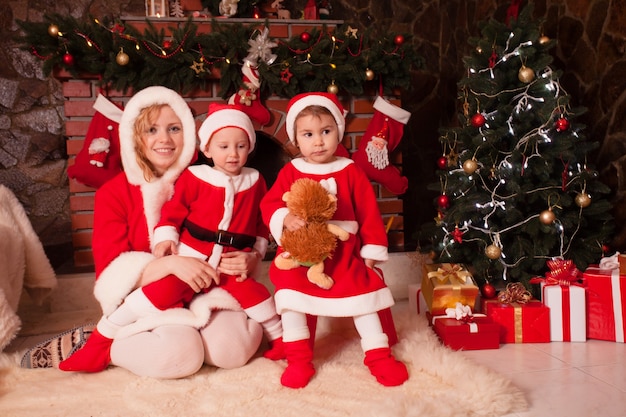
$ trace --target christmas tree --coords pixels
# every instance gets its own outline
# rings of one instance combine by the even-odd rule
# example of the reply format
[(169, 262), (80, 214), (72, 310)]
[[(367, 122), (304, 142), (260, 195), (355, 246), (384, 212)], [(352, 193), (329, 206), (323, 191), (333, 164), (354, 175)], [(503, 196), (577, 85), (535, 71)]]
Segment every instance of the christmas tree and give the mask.
[(532, 19), (532, 7), (528, 6), (504, 23), (492, 19), (480, 25), (481, 37), (468, 40), (474, 51), (464, 59), (467, 76), (458, 83), (460, 105), (459, 126), (442, 129), (440, 139), (444, 154), (437, 162), (440, 181), (431, 187), (440, 193), (435, 202), (438, 214), (434, 223), (423, 227), (420, 236), (430, 241), (436, 262), (462, 263), (470, 267), (479, 286), (489, 283), (497, 288), (511, 282), (521, 282), (529, 289), (529, 279), (547, 272), (546, 261), (553, 259), (572, 260), (580, 270), (601, 259), (613, 227), (607, 195), (610, 190), (599, 179), (589, 160), (589, 155), (598, 145), (585, 139), (584, 126), (576, 120), (586, 109), (575, 106), (559, 81), (560, 72), (550, 66), (553, 61), (549, 51), (556, 43), (541, 33), (541, 22)]

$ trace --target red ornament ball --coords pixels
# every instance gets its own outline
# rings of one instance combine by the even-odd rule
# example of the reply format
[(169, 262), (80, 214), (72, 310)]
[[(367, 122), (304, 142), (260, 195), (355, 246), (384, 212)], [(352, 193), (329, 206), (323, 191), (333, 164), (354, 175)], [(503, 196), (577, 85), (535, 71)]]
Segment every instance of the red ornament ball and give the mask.
[(65, 53), (62, 58), (64, 64), (68, 66), (73, 66), (74, 64), (74, 57), (69, 53)]
[(300, 35), (300, 40), (305, 43), (307, 43), (310, 41), (311, 37), (311, 35), (307, 32), (302, 32)]
[(568, 130), (570, 126), (570, 122), (564, 117), (560, 117), (555, 123), (555, 128), (558, 132), (562, 132)]
[(163, 43), (163, 48), (166, 49), (170, 49), (172, 45), (172, 41), (170, 40), (164, 40)]
[(487, 282), (480, 289), (482, 297), (486, 299), (492, 299), (496, 297), (496, 292), (497, 294), (496, 288), (491, 284)]
[(443, 156), (437, 160), (437, 167), (442, 170), (447, 168), (448, 164), (448, 161), (447, 157)]
[(484, 116), (480, 113), (475, 113), (471, 118), (471, 122), (472, 126), (477, 127), (477, 128), (481, 127), (485, 124), (486, 120)]
[(438, 197), (437, 202), (438, 206), (442, 209), (445, 209), (449, 207), (450, 203), (449, 198), (447, 195), (444, 194)]
[(395, 45), (400, 46), (404, 44), (405, 40), (405, 39), (403, 35), (396, 35), (394, 39), (394, 43)]

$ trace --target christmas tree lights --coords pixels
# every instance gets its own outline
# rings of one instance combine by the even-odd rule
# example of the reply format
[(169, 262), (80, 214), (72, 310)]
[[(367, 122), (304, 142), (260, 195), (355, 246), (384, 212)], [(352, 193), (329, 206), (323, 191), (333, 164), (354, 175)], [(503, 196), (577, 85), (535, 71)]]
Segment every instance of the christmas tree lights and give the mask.
[(560, 73), (551, 67), (552, 59), (549, 51), (556, 43), (541, 33), (540, 23), (531, 19), (532, 7), (527, 7), (505, 25), (492, 19), (481, 26), (481, 39), (469, 39), (474, 49), (464, 60), (468, 75), (459, 82), (459, 98), (462, 110), (459, 115), (460, 126), (442, 129), (440, 140), (444, 154), (436, 163), (441, 181), (431, 187), (441, 193), (435, 202), (438, 214), (434, 224), (425, 225), (421, 230), (422, 238), (430, 239), (436, 261), (465, 263), (472, 269), (480, 285), (490, 283), (501, 287), (508, 282), (520, 282), (529, 287), (530, 278), (545, 273), (547, 260), (570, 259), (583, 271), (588, 264), (599, 261), (613, 228), (607, 186), (601, 183), (587, 157), (598, 145), (585, 139), (584, 126), (575, 119), (586, 110), (572, 105), (570, 97), (559, 82)]

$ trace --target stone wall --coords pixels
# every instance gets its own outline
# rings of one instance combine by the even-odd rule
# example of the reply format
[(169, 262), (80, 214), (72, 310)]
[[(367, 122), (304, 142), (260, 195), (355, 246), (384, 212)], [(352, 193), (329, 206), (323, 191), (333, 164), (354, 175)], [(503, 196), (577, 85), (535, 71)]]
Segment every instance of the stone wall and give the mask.
[[(19, 50), (11, 39), (18, 29), (15, 19), (40, 21), (43, 13), (63, 13), (76, 17), (114, 15), (142, 15), (145, 9), (143, 0), (11, 0), (0, 3), (0, 57), (3, 63), (0, 67), (0, 182), (13, 190), (25, 208), (55, 267), (72, 258), (68, 182), (66, 174), (67, 154), (65, 143), (63, 97), (60, 81), (42, 76), (39, 60), (26, 51)], [(403, 141), (404, 171), (410, 179), (410, 188), (404, 197), (405, 231), (416, 230), (419, 224), (431, 220), (435, 213), (426, 185), (434, 180), (435, 162), (442, 152), (437, 140), (439, 127), (453, 124), (457, 115), (456, 83), (464, 74), (462, 59), (469, 49), (467, 38), (478, 34), (477, 22), (493, 16), (503, 21), (509, 2), (493, 0), (331, 0), (333, 19), (343, 19), (360, 28), (372, 27), (381, 32), (390, 29), (413, 33), (413, 42), (420, 54), (426, 58), (427, 68), (413, 74), (414, 90), (402, 97), (403, 106), (412, 113)], [(600, 143), (600, 148), (591, 161), (602, 169), (603, 178), (614, 189), (615, 215), (619, 228), (614, 244), (615, 249), (624, 251), (626, 247), (626, 211), (622, 202), (626, 195), (626, 129), (626, 85), (626, 2), (619, 0), (536, 0), (535, 15), (545, 19), (544, 34), (558, 41), (554, 66), (563, 71), (562, 84), (576, 103), (586, 106), (589, 110), (583, 118), (588, 128), (587, 137)]]

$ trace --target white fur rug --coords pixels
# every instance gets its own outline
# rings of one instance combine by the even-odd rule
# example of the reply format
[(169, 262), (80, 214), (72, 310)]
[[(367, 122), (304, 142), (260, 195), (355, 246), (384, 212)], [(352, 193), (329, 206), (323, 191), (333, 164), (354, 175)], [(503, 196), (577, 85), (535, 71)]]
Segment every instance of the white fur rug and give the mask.
[(200, 372), (188, 378), (177, 380), (160, 380), (138, 377), (120, 368), (111, 368), (99, 374), (82, 374), (66, 373), (53, 369), (30, 370), (17, 368), (9, 355), (0, 358), (0, 409), (5, 416), (144, 416), (148, 417), (175, 416), (247, 417), (254, 416), (301, 417), (369, 416), (376, 417), (398, 416), (417, 417), (498, 416), (527, 410), (527, 402), (522, 392), (502, 376), (465, 358), (460, 354), (442, 346), (422, 316), (409, 316), (406, 306), (393, 310), (401, 342), (394, 347), (395, 356), (408, 364), (410, 378), (403, 386), (390, 388), (379, 385), (362, 363), (363, 355), (350, 319), (319, 320), (314, 361), (317, 372), (307, 388), (295, 390), (282, 387), (279, 381), (285, 361), (273, 362), (258, 356), (242, 368), (231, 370), (203, 367)]

